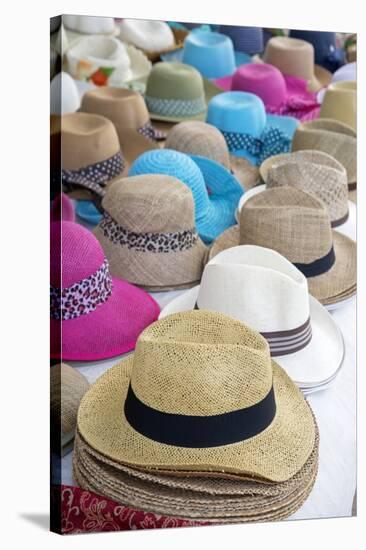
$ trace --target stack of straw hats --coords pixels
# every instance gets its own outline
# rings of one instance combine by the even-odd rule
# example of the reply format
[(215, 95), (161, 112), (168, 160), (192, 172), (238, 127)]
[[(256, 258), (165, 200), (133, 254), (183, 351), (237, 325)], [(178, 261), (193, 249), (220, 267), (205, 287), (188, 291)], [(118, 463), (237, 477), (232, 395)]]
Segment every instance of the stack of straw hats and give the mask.
[(287, 518), (299, 508), (311, 492), (318, 470), (319, 435), (313, 413), (299, 390), (280, 366), (271, 359), (268, 344), (262, 336), (242, 323), (225, 315), (202, 310), (174, 314), (154, 323), (141, 334), (134, 354), (113, 367), (97, 380), (83, 398), (78, 412), (77, 435), (73, 462), (74, 478), (81, 487), (102, 494), (119, 502), (147, 511), (214, 523), (255, 522)]

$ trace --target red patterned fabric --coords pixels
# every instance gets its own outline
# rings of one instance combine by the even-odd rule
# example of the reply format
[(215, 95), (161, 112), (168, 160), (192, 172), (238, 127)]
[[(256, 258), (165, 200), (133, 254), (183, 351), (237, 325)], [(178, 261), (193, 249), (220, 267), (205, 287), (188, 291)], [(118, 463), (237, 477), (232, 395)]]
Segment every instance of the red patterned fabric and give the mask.
[(60, 496), (61, 500), (61, 534), (73, 534), (91, 532), (100, 532), (179, 527), (183, 527), (201, 525), (205, 525), (205, 523), (184, 520), (148, 513), (130, 508), (115, 502), (109, 499), (77, 487), (62, 485), (54, 488), (57, 492), (61, 492)]

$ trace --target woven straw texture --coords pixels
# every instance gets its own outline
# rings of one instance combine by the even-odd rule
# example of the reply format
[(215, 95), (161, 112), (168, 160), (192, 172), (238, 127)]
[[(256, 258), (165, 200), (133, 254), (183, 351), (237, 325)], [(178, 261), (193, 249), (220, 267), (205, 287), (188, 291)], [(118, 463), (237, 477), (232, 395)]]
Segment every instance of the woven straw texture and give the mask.
[[(174, 177), (154, 174), (126, 177), (109, 187), (102, 203), (106, 212), (123, 228), (136, 233), (167, 233), (191, 230), (195, 228), (193, 196), (189, 188)], [(199, 238), (191, 248), (167, 253), (156, 253), (145, 251), (138, 251), (133, 248), (114, 243), (105, 235), (99, 224), (93, 232), (101, 244), (109, 262), (111, 273), (128, 281), (149, 290), (166, 290), (193, 286), (200, 280), (207, 254), (207, 248)]]
[(325, 256), (333, 244), (336, 260), (331, 269), (320, 275), (308, 278), (309, 292), (323, 304), (331, 304), (339, 301), (354, 294), (356, 290), (357, 271), (356, 266), (356, 243), (347, 237), (331, 229), (330, 220), (325, 206), (316, 198), (301, 190), (288, 187), (281, 187), (274, 189), (268, 189), (250, 198), (244, 205), (240, 213), (240, 224), (224, 232), (215, 242), (210, 250), (209, 260), (225, 249), (244, 244), (250, 244), (271, 248), (284, 256), (293, 263), (309, 263)]
[(61, 420), (61, 428), (62, 444), (67, 442), (73, 437), (76, 426), (77, 412), (81, 399), (89, 387), (89, 383), (83, 375), (68, 365), (64, 364), (59, 364), (51, 367), (50, 379), (51, 401), (51, 423), (58, 425)]
[(301, 189), (321, 200), (326, 207), (328, 212), (333, 226), (338, 225), (340, 221), (348, 214), (348, 191), (346, 170), (341, 164), (328, 154), (317, 151), (299, 151), (297, 152), (276, 156), (275, 160), (268, 166), (267, 179), (267, 188), (276, 188), (282, 186), (288, 186)]
[[(190, 311), (169, 316), (151, 325), (141, 334), (136, 347), (136, 353), (112, 368), (93, 385), (82, 401), (78, 416), (78, 430), (87, 443), (99, 452), (116, 461), (135, 466), (170, 470), (219, 471), (263, 477), (275, 481), (285, 481), (297, 473), (306, 462), (314, 446), (315, 428), (311, 410), (298, 389), (281, 368), (270, 359), (268, 344), (260, 335), (243, 324), (227, 316), (206, 311)], [(276, 402), (276, 414), (271, 424), (261, 433), (242, 442), (210, 448), (187, 448), (158, 443), (136, 432), (126, 420), (123, 409), (130, 379), (134, 392), (145, 404), (167, 413), (211, 416), (247, 407), (263, 399), (271, 387), (272, 376)]]
[(322, 151), (331, 155), (345, 167), (349, 184), (357, 182), (357, 134), (352, 128), (340, 122), (329, 119), (318, 119), (313, 121), (307, 122), (299, 125), (294, 135), (292, 143), (292, 151), (305, 150), (315, 150)]

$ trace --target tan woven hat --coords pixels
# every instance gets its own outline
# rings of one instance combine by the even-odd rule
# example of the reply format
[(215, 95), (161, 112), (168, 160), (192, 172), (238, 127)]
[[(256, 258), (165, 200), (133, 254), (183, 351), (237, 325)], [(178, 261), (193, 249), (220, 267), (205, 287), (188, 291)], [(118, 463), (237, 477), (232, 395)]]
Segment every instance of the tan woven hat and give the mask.
[(357, 86), (356, 81), (339, 81), (330, 84), (325, 93), (321, 107), (319, 117), (322, 118), (333, 119), (348, 125), (356, 131), (357, 127)]
[(314, 48), (310, 42), (294, 38), (283, 36), (274, 36), (267, 43), (263, 58), (264, 63), (273, 65), (279, 69), (283, 74), (301, 78), (308, 81), (308, 85), (309, 91), (317, 91), (331, 83), (332, 74), (323, 67), (316, 65), (314, 61), (315, 57)]
[[(75, 432), (77, 416), (77, 411), (81, 400), (88, 388), (89, 384), (85, 377), (75, 369), (65, 364), (59, 364), (52, 367), (50, 376), (51, 416), (51, 422), (54, 427), (61, 426), (61, 448), (63, 456), (71, 450), (71, 445)], [(55, 433), (60, 433), (56, 429)], [(60, 442), (56, 442), (57, 446)]]
[[(303, 150), (296, 152), (283, 154), (268, 158), (264, 161), (262, 173), (266, 186), (261, 186), (263, 189), (284, 186), (299, 188), (315, 196), (325, 204), (329, 213), (332, 228), (345, 223), (349, 217), (347, 175), (344, 167), (333, 157), (320, 151), (312, 150)], [(245, 202), (250, 199), (251, 194), (246, 192), (237, 209), (240, 210)]]
[(77, 112), (62, 116), (61, 123), (61, 147), (62, 181), (65, 191), (75, 190), (72, 194), (72, 198), (87, 199), (93, 198), (92, 193), (97, 193), (117, 179), (127, 174), (128, 166), (121, 150), (116, 128), (111, 121), (102, 116), (86, 113)]
[[(356, 189), (357, 173), (357, 135), (354, 129), (336, 120), (323, 118), (300, 124), (295, 132), (292, 143), (292, 151), (304, 150), (309, 150), (313, 149), (327, 153), (332, 156), (346, 168), (349, 191)], [(265, 175), (268, 164), (264, 163), (260, 169), (260, 174), (263, 179), (267, 179)]]
[(195, 229), (193, 196), (189, 188), (177, 179), (171, 176), (148, 174), (124, 178), (109, 187), (102, 202), (104, 216), (94, 231), (103, 248), (109, 263), (112, 274), (151, 291), (158, 291), (192, 287), (200, 280), (208, 250), (199, 237)]
[(258, 168), (245, 159), (230, 155), (227, 144), (223, 135), (217, 128), (205, 122), (199, 121), (184, 121), (174, 126), (170, 131), (164, 147), (188, 154), (202, 156), (213, 160), (223, 165), (228, 169), (232, 171), (245, 190), (252, 188), (258, 182), (259, 176)]
[(324, 305), (338, 303), (355, 294), (357, 277), (356, 262), (356, 243), (344, 235), (331, 229), (330, 219), (325, 205), (313, 196), (301, 190), (290, 187), (281, 187), (266, 190), (254, 196), (244, 204), (239, 217), (239, 224), (225, 231), (214, 243), (210, 251), (210, 259), (223, 250), (242, 244), (250, 244), (271, 248), (284, 256), (296, 266), (307, 278), (310, 293)]
[(177, 471), (207, 471), (243, 474), (279, 482), (288, 480), (304, 466), (314, 448), (315, 438), (315, 426), (311, 410), (300, 391), (280, 367), (270, 357), (268, 344), (260, 334), (228, 316), (203, 310), (179, 313), (153, 323), (140, 334), (134, 354), (110, 369), (93, 385), (84, 397), (78, 412), (78, 430), (85, 441), (98, 452), (116, 461), (138, 467)]
[(139, 155), (148, 150), (158, 148), (158, 141), (167, 137), (164, 133), (160, 132), (153, 127), (150, 120), (148, 111), (143, 97), (136, 91), (120, 88), (104, 87), (100, 87), (89, 91), (84, 94), (80, 111), (101, 115), (111, 120), (117, 131), (119, 141), (125, 157), (129, 163), (132, 163)]

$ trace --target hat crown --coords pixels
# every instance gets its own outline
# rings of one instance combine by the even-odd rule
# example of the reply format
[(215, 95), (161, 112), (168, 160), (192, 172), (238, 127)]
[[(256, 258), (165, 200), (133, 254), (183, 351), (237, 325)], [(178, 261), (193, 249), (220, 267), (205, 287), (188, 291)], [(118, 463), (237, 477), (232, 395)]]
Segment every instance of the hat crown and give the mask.
[(219, 78), (233, 73), (235, 69), (235, 60), (233, 42), (229, 37), (219, 33), (198, 30), (190, 33), (186, 38), (184, 42), (183, 57), (183, 62), (194, 66), (205, 78)]
[(51, 223), (51, 258), (50, 262), (51, 268), (51, 286), (58, 288), (67, 288), (80, 281), (87, 278), (98, 270), (102, 265), (105, 260), (104, 252), (99, 242), (90, 231), (78, 224), (73, 222), (64, 221)]
[(167, 23), (163, 21), (146, 20), (136, 19), (123, 19), (119, 25), (120, 33), (119, 38), (125, 42), (133, 44), (137, 47), (150, 52), (156, 52), (173, 47), (175, 42), (174, 35), (171, 29)]
[(202, 156), (218, 162), (228, 168), (230, 167), (230, 157), (227, 145), (224, 137), (218, 129), (211, 125), (200, 121), (185, 121), (176, 125), (170, 130), (165, 143), (165, 148), (175, 150), (186, 154)]
[(125, 70), (129, 69), (131, 63), (130, 58), (127, 52), (124, 44), (120, 41), (113, 37), (102, 35), (88, 35), (79, 39), (74, 43), (71, 46), (66, 53), (68, 60), (72, 62), (75, 57), (102, 63), (103, 66), (112, 67), (119, 70)]
[(281, 73), (309, 80), (314, 76), (314, 47), (309, 42), (291, 37), (276, 36), (271, 38), (267, 44), (263, 58), (266, 63), (273, 65), (279, 69)]
[(76, 32), (88, 34), (108, 34), (113, 32), (115, 28), (114, 18), (112, 17), (85, 16), (81, 15), (62, 15), (62, 22), (66, 28)]
[(209, 199), (203, 174), (198, 166), (189, 156), (179, 152), (167, 149), (159, 150), (147, 151), (135, 160), (129, 172), (131, 176), (143, 174), (163, 174), (173, 176), (188, 186), (192, 193), (194, 200), (196, 217), (200, 215), (207, 207), (209, 203)]
[(315, 197), (301, 190), (290, 187), (280, 187), (266, 190), (250, 198), (243, 206), (240, 213), (240, 244), (250, 244), (270, 248), (280, 253), (293, 263), (302, 263), (309, 264), (327, 255), (332, 247), (332, 233), (329, 215), (326, 206)]
[(257, 95), (261, 98), (265, 105), (276, 107), (282, 104), (286, 100), (287, 89), (284, 77), (278, 68), (265, 63), (254, 63), (240, 66), (234, 74), (231, 89), (236, 90), (253, 93)]
[(273, 250), (255, 246), (246, 245), (230, 248), (220, 253), (211, 260), (204, 269), (197, 299), (198, 309), (208, 309), (229, 315), (247, 324), (252, 328), (260, 332), (274, 332), (292, 330), (304, 324), (309, 319), (309, 302), (307, 281), (303, 274), (285, 258)]
[(143, 97), (137, 92), (132, 90), (121, 88), (116, 88), (104, 86), (93, 89), (86, 92), (83, 97), (81, 107), (81, 111), (89, 113), (96, 113), (105, 117), (112, 121), (116, 127), (122, 126), (125, 128), (139, 129), (149, 121), (149, 114)]
[(272, 385), (272, 366), (267, 342), (256, 332), (240, 322), (221, 314), (205, 311), (190, 311), (169, 316), (149, 326), (139, 337), (135, 351), (131, 379), (131, 385), (135, 394), (144, 404), (162, 412), (200, 416), (210, 416), (242, 409), (260, 402), (268, 393)]
[(152, 69), (147, 82), (146, 91), (146, 96), (164, 99), (189, 100), (193, 100), (204, 97), (204, 88), (201, 74), (193, 67), (187, 64), (171, 62), (168, 63), (160, 62), (153, 65)]
[(266, 114), (264, 105), (262, 100), (254, 94), (240, 91), (222, 92), (211, 99), (208, 105), (207, 122), (226, 132), (236, 132), (251, 135), (255, 137), (260, 137), (266, 125)]
[(356, 129), (357, 117), (357, 86), (356, 81), (339, 81), (330, 84), (325, 93), (320, 111), (320, 117), (325, 118), (334, 118)]
[(231, 25), (220, 25), (219, 31), (232, 39), (235, 50), (251, 54), (259, 53), (263, 51), (263, 29), (259, 27), (251, 27)]
[(105, 210), (113, 219), (125, 229), (138, 233), (167, 233), (193, 229), (195, 225), (194, 218), (194, 206), (192, 194), (186, 185), (173, 176), (157, 174), (144, 174), (121, 179), (113, 183), (108, 189), (102, 203)]
[(77, 112), (62, 116), (61, 123), (61, 133), (62, 139), (61, 144), (62, 164), (62, 168), (68, 170), (76, 170), (109, 159), (120, 151), (120, 146), (116, 130), (112, 122), (103, 116), (86, 113)]

